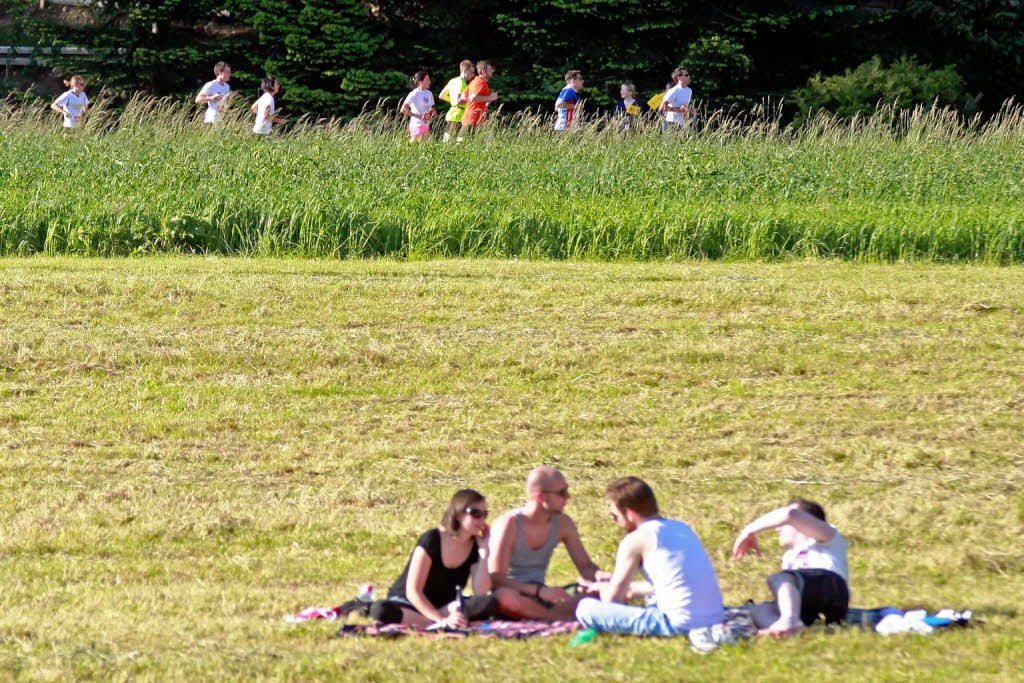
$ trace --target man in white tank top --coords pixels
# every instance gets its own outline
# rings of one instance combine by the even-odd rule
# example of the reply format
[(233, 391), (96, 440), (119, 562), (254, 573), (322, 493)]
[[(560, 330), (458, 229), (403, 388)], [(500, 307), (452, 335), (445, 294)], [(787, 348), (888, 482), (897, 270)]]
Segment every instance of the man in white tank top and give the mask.
[(569, 499), (569, 489), (563, 475), (556, 469), (549, 467), (536, 467), (529, 473), (526, 486), (527, 500), (523, 507), (506, 513), (497, 519), (492, 529), (488, 565), (498, 604), (498, 614), (510, 619), (561, 620), (572, 619), (578, 599), (562, 587), (546, 585), (546, 573), (555, 545), (563, 543), (581, 577), (592, 582), (602, 575), (584, 548), (575, 523), (564, 511)]
[[(682, 522), (661, 517), (653, 492), (646, 483), (635, 477), (624, 477), (609, 484), (607, 492), (611, 513), (617, 524), (628, 532), (618, 547), (614, 572), (608, 581), (580, 582), (600, 598), (584, 598), (577, 607), (576, 617), (584, 625), (599, 631), (646, 636), (674, 636), (721, 625), (725, 620), (723, 601), (713, 566), (700, 540), (688, 525)], [(647, 607), (624, 604), (631, 598), (647, 598)], [(644, 574), (645, 581), (632, 581), (638, 569)]]

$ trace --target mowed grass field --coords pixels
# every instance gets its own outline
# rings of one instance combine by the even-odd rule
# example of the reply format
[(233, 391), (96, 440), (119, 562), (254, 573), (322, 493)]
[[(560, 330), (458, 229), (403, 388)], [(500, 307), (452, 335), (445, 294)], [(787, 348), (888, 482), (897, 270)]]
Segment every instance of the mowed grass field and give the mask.
[[(336, 261), (157, 257), (126, 260), (39, 258), (0, 261), (0, 678), (208, 679), (337, 677), (350, 679), (537, 680), (1019, 679), (1024, 666), (1024, 555), (1019, 544), (1024, 527), (1024, 270), (1018, 267), (856, 264), (810, 260), (775, 264), (464, 261)], [(281, 618), (308, 606), (340, 604), (365, 580), (386, 586), (399, 573), (419, 533), (436, 523), (452, 491), (470, 485), (485, 493), (494, 512), (519, 504), (526, 470), (542, 462), (562, 468), (572, 488), (571, 510), (596, 561), (609, 568), (620, 536), (601, 500), (611, 478), (635, 473), (652, 483), (665, 513), (693, 524), (713, 557), (727, 603), (768, 597), (762, 577), (777, 566), (780, 554), (769, 534), (764, 559), (729, 562), (733, 536), (753, 516), (798, 495), (820, 500), (850, 541), (853, 605), (971, 608), (985, 627), (924, 637), (816, 630), (790, 642), (755, 641), (701, 658), (683, 641), (606, 637), (572, 650), (565, 636), (524, 642), (330, 639), (338, 624), (286, 625)], [(565, 551), (557, 550), (550, 581), (574, 579)]]
[(1011, 104), (989, 120), (964, 119), (951, 110), (899, 111), (882, 107), (874, 116), (845, 122), (822, 115), (796, 130), (768, 110), (731, 115), (706, 111), (689, 136), (659, 136), (655, 120), (626, 135), (612, 119), (585, 116), (578, 130), (556, 136), (549, 120), (537, 116), (495, 114), (488, 135), (460, 145), (409, 145), (405, 125), (388, 107), (370, 111), (352, 121), (303, 121), (269, 139), (252, 135), (248, 107), (239, 103), (216, 129), (199, 125), (195, 105), (139, 98), (116, 113), (100, 102), (79, 129), (64, 133), (54, 112), (0, 101), (0, 255), (59, 254), (115, 256), (159, 252), (364, 257), (515, 257), (606, 260), (691, 259), (768, 260), (798, 256), (883, 262), (908, 261), (1024, 263), (1024, 108)]

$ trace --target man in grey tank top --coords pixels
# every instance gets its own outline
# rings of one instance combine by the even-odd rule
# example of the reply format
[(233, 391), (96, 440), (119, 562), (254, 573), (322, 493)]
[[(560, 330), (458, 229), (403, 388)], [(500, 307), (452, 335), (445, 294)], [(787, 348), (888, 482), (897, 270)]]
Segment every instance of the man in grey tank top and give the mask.
[(582, 544), (575, 522), (563, 511), (569, 500), (569, 490), (563, 475), (555, 468), (538, 466), (529, 473), (526, 486), (527, 500), (523, 507), (504, 514), (495, 523), (491, 533), (490, 555), (488, 565), (498, 602), (498, 611), (503, 617), (514, 619), (561, 620), (572, 619), (579, 598), (572, 596), (562, 587), (546, 585), (546, 574), (554, 548), (559, 542), (564, 544), (581, 577), (591, 582), (605, 576), (593, 562)]

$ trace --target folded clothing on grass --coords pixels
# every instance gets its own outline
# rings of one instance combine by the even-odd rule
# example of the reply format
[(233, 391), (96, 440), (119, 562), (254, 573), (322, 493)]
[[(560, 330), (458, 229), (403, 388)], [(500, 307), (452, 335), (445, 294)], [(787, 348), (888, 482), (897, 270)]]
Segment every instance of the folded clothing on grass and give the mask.
[(947, 608), (931, 615), (924, 609), (905, 611), (893, 608), (881, 608), (878, 612), (878, 620), (873, 625), (874, 630), (883, 635), (893, 635), (903, 633), (931, 634), (937, 629), (955, 626), (965, 627), (977, 624), (970, 610), (960, 612)]

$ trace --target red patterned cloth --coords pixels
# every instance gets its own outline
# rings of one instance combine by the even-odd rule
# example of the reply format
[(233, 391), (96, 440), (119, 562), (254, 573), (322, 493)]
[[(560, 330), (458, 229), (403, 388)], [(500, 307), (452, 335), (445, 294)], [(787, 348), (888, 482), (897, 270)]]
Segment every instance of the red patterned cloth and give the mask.
[(347, 624), (342, 626), (337, 633), (338, 637), (365, 636), (392, 638), (410, 635), (452, 638), (464, 638), (470, 635), (506, 639), (523, 639), (535, 637), (546, 637), (573, 633), (582, 627), (577, 621), (511, 621), (493, 620), (482, 622), (472, 622), (467, 629), (440, 629), (432, 630), (396, 624)]

